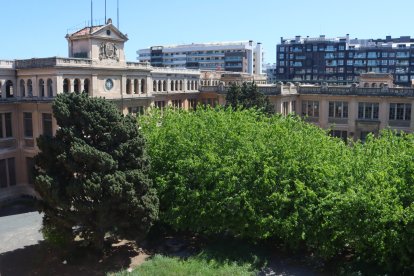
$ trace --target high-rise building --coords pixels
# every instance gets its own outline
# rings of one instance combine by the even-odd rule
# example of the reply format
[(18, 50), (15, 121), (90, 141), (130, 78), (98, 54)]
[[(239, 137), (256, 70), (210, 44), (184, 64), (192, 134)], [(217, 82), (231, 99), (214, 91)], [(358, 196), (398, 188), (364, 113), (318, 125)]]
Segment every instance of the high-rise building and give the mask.
[(392, 74), (394, 78), (395, 84), (406, 86), (411, 85), (411, 80), (414, 79), (414, 40), (408, 36), (402, 36), (399, 38), (393, 38), (389, 35), (384, 39), (350, 39), (349, 34), (343, 37), (327, 38), (323, 35), (319, 37), (315, 38), (297, 36), (292, 39), (287, 39), (281, 38), (281, 43), (277, 45), (277, 79), (281, 81), (317, 82), (346, 83), (350, 83), (358, 81), (360, 74), (371, 72)]
[(262, 74), (263, 53), (261, 42), (255, 43), (251, 40), (250, 41), (230, 42), (205, 43), (168, 46), (153, 46), (149, 48), (143, 49), (137, 51), (138, 56), (137, 59), (141, 62), (149, 62), (152, 66), (161, 67), (182, 68), (208, 70), (214, 70), (240, 72), (252, 74)]

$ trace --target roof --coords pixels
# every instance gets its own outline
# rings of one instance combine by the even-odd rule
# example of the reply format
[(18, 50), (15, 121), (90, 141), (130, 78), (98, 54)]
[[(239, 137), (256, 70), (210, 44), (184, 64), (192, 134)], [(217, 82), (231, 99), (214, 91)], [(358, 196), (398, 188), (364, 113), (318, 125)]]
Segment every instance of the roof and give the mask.
[(95, 32), (103, 27), (105, 25), (98, 25), (100, 26), (96, 26), (86, 27), (70, 35), (71, 36), (73, 37), (78, 36), (82, 36), (90, 34)]

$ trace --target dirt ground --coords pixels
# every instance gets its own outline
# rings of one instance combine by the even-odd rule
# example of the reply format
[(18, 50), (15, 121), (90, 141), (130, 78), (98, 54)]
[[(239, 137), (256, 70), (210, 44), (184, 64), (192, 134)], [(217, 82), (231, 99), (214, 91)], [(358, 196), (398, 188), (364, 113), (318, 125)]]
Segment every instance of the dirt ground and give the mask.
[(124, 241), (114, 246), (108, 257), (100, 257), (90, 252), (85, 251), (81, 252), (78, 251), (76, 255), (65, 255), (60, 254), (55, 250), (44, 242), (13, 251), (0, 254), (0, 276), (33, 275), (104, 275), (110, 272), (116, 272), (123, 269), (133, 268), (144, 262), (150, 256), (135, 246), (135, 243)]

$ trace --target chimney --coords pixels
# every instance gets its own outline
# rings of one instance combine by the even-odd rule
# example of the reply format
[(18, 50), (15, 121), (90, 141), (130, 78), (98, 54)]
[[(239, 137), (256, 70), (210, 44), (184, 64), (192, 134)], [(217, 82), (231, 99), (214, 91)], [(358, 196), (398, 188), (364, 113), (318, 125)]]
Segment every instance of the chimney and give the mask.
[(300, 42), (301, 36), (297, 36), (299, 35), (295, 36), (295, 42), (298, 43)]

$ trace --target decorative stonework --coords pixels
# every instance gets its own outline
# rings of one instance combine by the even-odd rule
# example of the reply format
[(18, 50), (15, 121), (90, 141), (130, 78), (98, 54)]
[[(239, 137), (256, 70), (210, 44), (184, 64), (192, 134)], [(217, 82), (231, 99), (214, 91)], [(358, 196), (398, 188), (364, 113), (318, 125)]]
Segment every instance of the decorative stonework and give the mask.
[(118, 49), (115, 43), (109, 42), (103, 42), (102, 44), (101, 42), (100, 49), (99, 58), (100, 60), (105, 59), (112, 59), (118, 61), (119, 61)]

